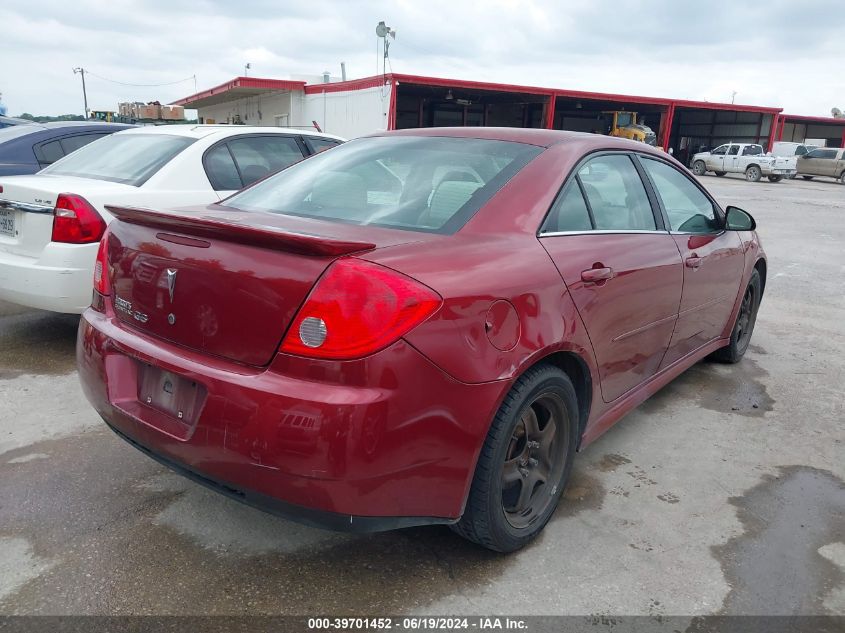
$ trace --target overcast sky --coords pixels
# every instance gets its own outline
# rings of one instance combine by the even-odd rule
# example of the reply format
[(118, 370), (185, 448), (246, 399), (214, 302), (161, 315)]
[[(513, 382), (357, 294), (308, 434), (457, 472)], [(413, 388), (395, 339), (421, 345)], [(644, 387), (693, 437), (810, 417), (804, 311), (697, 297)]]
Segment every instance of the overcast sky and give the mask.
[(245, 63), (252, 63), (252, 76), (283, 78), (298, 74), (340, 73), (339, 64), (345, 60), (350, 78), (373, 75), (376, 68), (376, 23), (383, 19), (398, 32), (390, 54), (395, 72), (586, 90), (728, 102), (735, 90), (737, 103), (784, 107), (790, 113), (830, 116), (831, 106), (845, 110), (845, 12), (842, 1), (701, 2), (609, 0), (543, 2), (492, 0), (481, 2), (446, 0), (370, 2), (315, 0), (289, 2), (285, 0), (72, 0), (28, 0), (0, 3), (0, 91), (11, 115), (82, 113), (81, 84), (72, 67), (86, 67), (90, 108), (115, 111), (118, 100), (169, 102), (194, 93), (194, 80), (161, 87), (125, 87), (102, 78), (130, 84), (164, 84), (195, 75), (200, 91), (242, 74)]

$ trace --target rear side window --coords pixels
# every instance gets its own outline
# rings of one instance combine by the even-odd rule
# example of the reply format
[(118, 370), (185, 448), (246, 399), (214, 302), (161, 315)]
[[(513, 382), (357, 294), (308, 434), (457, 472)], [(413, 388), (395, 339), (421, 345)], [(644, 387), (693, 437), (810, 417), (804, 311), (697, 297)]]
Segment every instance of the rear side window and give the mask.
[(227, 143), (238, 170), (244, 187), (274, 172), (284, 168), (302, 159), (303, 155), (294, 137), (278, 135), (272, 136), (268, 136), (241, 138), (232, 140)]
[(743, 148), (742, 155), (762, 155), (763, 153), (762, 147), (758, 145), (750, 145)]
[(795, 155), (805, 155), (808, 151), (806, 147), (802, 145), (799, 145), (795, 150)]
[(210, 183), (215, 190), (219, 191), (236, 190), (242, 188), (241, 180), (230, 151), (225, 143), (216, 146), (207, 152), (204, 158), (204, 167)]
[(36, 145), (34, 149), (37, 160), (43, 166), (50, 165), (62, 158), (65, 154), (59, 140), (54, 140)]
[(59, 139), (65, 154), (69, 154), (86, 145), (104, 136), (103, 134), (86, 134), (82, 135), (78, 135), (66, 137)]
[(311, 157), (230, 198), (225, 205), (242, 210), (278, 213), (365, 225), (372, 225), (442, 233), (455, 233), (517, 172), (542, 151), (539, 147), (521, 143), (484, 139), (418, 136), (386, 136), (357, 139)]
[(695, 233), (707, 233), (720, 230), (720, 223), (716, 216), (715, 208), (707, 196), (692, 182), (675, 168), (657, 160), (642, 157), (641, 162), (652, 181), (655, 190), (667, 214), (671, 230)]
[(168, 162), (193, 143), (196, 139), (178, 135), (164, 134), (119, 133), (106, 136), (85, 146), (46, 169), (41, 173), (89, 178), (139, 186), (143, 184)]
[(656, 230), (656, 225), (654, 215), (643, 183), (630, 157), (623, 155), (608, 155), (594, 158), (579, 169), (578, 174), (597, 230)]
[(554, 204), (541, 231), (542, 233), (557, 232), (588, 231), (593, 228), (588, 209), (581, 191), (580, 186), (576, 179), (572, 179), (567, 185)]
[(303, 138), (311, 153), (317, 153), (336, 146), (340, 144), (340, 141), (332, 139), (317, 137), (309, 137), (307, 136)]

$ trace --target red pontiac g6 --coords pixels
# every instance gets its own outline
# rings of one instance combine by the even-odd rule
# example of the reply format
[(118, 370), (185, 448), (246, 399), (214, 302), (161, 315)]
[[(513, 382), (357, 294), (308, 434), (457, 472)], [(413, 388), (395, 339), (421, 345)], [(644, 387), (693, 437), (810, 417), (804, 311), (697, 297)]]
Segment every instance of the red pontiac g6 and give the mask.
[(765, 284), (766, 263), (751, 216), (736, 207), (722, 209), (677, 161), (645, 145), (603, 136), (530, 129), (452, 128), (401, 131), (359, 139), (305, 160), (213, 206), (167, 213), (129, 208), (110, 208), (116, 217), (101, 244), (95, 270), (95, 296), (80, 325), (77, 350), (81, 378), (87, 397), (112, 430), (142, 451), (179, 472), (234, 498), (313, 525), (362, 532), (441, 522), (484, 547), (512, 552), (538, 534), (552, 514), (565, 487), (575, 454), (650, 395), (707, 355), (737, 363), (747, 349)]

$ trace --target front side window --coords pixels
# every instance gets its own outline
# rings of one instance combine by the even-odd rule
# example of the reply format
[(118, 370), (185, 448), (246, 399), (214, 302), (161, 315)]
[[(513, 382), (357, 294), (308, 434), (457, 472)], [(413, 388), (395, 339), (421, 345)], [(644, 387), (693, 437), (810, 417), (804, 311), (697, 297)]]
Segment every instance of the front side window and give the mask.
[(726, 153), (727, 149), (727, 145), (722, 145), (712, 150), (711, 154), (714, 155), (723, 155)]
[(732, 145), (729, 149), (727, 155), (737, 155), (739, 150), (739, 146), (737, 145)]
[(388, 136), (362, 138), (340, 145), (328, 152), (322, 152), (283, 171), (228, 199), (226, 205), (240, 210), (275, 213), (324, 219), (348, 223), (444, 233), (454, 233), (513, 176), (543, 150), (539, 147), (521, 143), (484, 139), (440, 137)]
[(608, 155), (594, 158), (578, 170), (578, 177), (582, 184), (597, 230), (656, 230), (656, 225), (654, 215), (643, 183), (630, 157), (623, 155)]
[(836, 150), (828, 149), (815, 149), (807, 154), (807, 158), (822, 159), (835, 159), (837, 154)]
[(166, 134), (118, 133), (104, 137), (85, 146), (42, 171), (41, 173), (89, 178), (139, 186), (143, 184), (168, 162), (197, 139), (183, 136)]
[(668, 217), (670, 230), (694, 233), (708, 233), (720, 230), (720, 222), (716, 215), (714, 206), (706, 195), (689, 179), (674, 168), (658, 160), (642, 157), (641, 161), (652, 182), (656, 192)]

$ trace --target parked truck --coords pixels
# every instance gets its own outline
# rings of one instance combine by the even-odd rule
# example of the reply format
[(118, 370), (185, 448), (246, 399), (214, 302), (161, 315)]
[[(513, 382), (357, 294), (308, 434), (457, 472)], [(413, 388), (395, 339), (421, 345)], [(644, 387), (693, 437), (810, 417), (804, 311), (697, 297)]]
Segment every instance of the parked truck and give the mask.
[(728, 143), (719, 146), (708, 152), (701, 152), (694, 155), (691, 162), (693, 172), (698, 176), (702, 176), (708, 172), (713, 172), (718, 176), (723, 176), (727, 173), (743, 173), (748, 181), (757, 182), (765, 175), (770, 182), (779, 182), (783, 177), (791, 178), (796, 174), (795, 160), (780, 156), (766, 155), (761, 145), (748, 143)]

